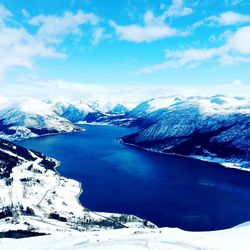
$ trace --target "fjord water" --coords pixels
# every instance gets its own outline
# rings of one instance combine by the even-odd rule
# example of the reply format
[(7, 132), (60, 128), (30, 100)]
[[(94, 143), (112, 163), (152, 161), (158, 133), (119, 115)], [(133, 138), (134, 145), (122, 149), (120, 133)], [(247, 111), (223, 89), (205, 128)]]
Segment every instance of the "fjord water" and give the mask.
[(229, 228), (245, 221), (250, 221), (250, 173), (233, 169), (226, 169), (216, 164), (209, 163), (181, 157), (156, 154), (121, 144), (115, 139), (134, 131), (117, 127), (82, 125), (87, 131), (78, 133), (62, 134), (30, 139), (18, 142), (18, 144), (44, 153), (61, 161), (58, 171), (64, 176), (75, 179), (81, 182), (83, 186), (83, 194), (79, 197), (83, 205), (93, 210), (133, 214), (151, 221), (159, 226), (177, 227), (188, 230), (201, 231)]

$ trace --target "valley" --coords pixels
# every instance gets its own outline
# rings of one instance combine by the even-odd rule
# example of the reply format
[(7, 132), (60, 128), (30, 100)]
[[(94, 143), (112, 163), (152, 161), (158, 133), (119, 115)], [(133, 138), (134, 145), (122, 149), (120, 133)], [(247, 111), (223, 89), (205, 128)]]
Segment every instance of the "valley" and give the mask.
[(20, 140), (49, 134), (66, 133), (82, 131), (84, 129), (78, 124), (100, 124), (131, 128), (136, 129), (136, 133), (121, 138), (121, 142), (138, 146), (156, 152), (178, 155), (219, 163), (227, 167), (231, 167), (245, 169), (249, 168), (250, 153), (249, 149), (250, 141), (249, 133), (250, 123), (250, 102), (249, 98), (220, 96), (205, 97), (197, 96), (185, 97), (167, 96), (160, 98), (152, 99), (135, 105), (130, 103), (92, 102), (85, 102), (81, 100), (40, 101), (29, 98), (23, 99), (6, 100), (6, 98), (0, 98), (0, 103), (2, 103), (0, 110), (0, 123), (1, 129), (0, 138), (11, 140)]
[(81, 125), (86, 131), (75, 133), (54, 135), (28, 139), (17, 143), (27, 148), (38, 150), (60, 161), (59, 173), (82, 183), (83, 191), (80, 200), (82, 204), (93, 211), (97, 211), (127, 214), (132, 214), (152, 222), (160, 227), (176, 227), (192, 231), (202, 231), (223, 229), (231, 227), (243, 222), (250, 220), (250, 214), (248, 208), (250, 204), (249, 192), (250, 172), (222, 167), (218, 164), (172, 155), (164, 155), (136, 148), (119, 143), (118, 138), (135, 131), (131, 129), (112, 126)]

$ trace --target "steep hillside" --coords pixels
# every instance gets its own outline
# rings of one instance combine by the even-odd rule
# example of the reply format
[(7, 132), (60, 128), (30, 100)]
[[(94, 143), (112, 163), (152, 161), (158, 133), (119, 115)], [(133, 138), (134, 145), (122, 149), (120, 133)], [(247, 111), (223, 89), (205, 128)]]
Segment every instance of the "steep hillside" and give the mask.
[(88, 104), (80, 100), (74, 100), (72, 101), (60, 101), (52, 103), (53, 110), (59, 115), (67, 119), (73, 123), (84, 122), (90, 122), (94, 121), (103, 114), (93, 108)]
[(22, 139), (42, 135), (47, 134), (69, 132), (78, 131), (82, 129), (73, 124), (68, 120), (54, 112), (51, 106), (44, 102), (29, 98), (22, 99), (18, 98), (16, 99), (12, 99), (1, 103), (0, 112), (0, 137), (10, 140)]
[[(232, 98), (221, 96), (216, 96), (209, 98), (197, 97), (187, 98), (186, 100), (178, 101), (171, 105), (152, 112), (141, 113), (134, 119), (133, 123), (139, 119), (143, 119), (144, 128), (139, 132), (121, 139), (125, 143), (134, 144), (151, 150), (166, 153), (177, 154), (215, 161), (222, 162), (231, 162), (245, 167), (249, 167), (250, 153), (250, 100), (242, 98)], [(135, 115), (135, 110), (131, 113)]]

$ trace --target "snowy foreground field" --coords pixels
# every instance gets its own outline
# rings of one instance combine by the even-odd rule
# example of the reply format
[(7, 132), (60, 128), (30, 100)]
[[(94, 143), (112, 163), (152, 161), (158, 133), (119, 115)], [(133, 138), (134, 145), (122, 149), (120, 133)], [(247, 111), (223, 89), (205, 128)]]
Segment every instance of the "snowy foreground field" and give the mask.
[(120, 229), (94, 232), (72, 233), (59, 233), (46, 236), (41, 236), (29, 238), (17, 239), (0, 239), (0, 249), (9, 250), (19, 249), (20, 250), (51, 250), (91, 249), (108, 250), (144, 250), (148, 249), (152, 250), (183, 249), (216, 249), (227, 250), (229, 249), (238, 250), (250, 249), (250, 223), (249, 222), (240, 225), (231, 229), (208, 232), (189, 232), (174, 228), (148, 229)]

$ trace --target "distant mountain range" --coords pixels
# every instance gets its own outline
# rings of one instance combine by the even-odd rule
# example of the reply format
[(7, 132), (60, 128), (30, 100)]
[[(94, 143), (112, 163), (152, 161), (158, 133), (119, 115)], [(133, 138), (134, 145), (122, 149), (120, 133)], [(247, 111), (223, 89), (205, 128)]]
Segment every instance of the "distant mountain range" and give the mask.
[(163, 153), (177, 154), (200, 159), (219, 162), (229, 167), (248, 167), (250, 159), (250, 98), (230, 97), (218, 95), (217, 96), (207, 97), (196, 96), (194, 97), (183, 97), (171, 96), (153, 99), (141, 103), (131, 109), (123, 103), (100, 102), (96, 101), (86, 103), (82, 100), (65, 101), (63, 100), (50, 101), (52, 100), (40, 101), (29, 98), (19, 99), (21, 98), (14, 99), (0, 98), (0, 137), (6, 139), (11, 140), (22, 139), (46, 134), (81, 131), (83, 129), (76, 124), (89, 123), (112, 125), (137, 128), (138, 132), (120, 139), (123, 143), (132, 144), (150, 150)]
[(0, 138), (11, 140), (16, 140), (39, 136), (47, 134), (72, 132), (84, 130), (75, 124), (81, 122), (95, 122), (101, 117), (107, 117), (120, 115), (124, 115), (129, 111), (124, 105), (117, 103), (101, 103), (96, 102), (86, 103), (81, 100), (65, 101), (42, 101), (29, 98), (13, 98), (15, 99), (0, 98)]

